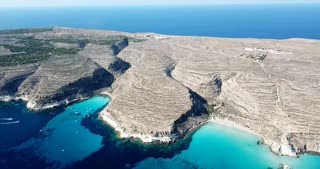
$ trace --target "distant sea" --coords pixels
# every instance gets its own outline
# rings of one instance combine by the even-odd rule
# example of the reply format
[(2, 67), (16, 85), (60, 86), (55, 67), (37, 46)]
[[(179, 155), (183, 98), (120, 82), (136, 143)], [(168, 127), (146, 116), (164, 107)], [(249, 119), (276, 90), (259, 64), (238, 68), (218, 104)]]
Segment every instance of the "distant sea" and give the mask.
[(177, 35), (200, 36), (222, 37), (243, 38), (270, 38), (274, 39), (303, 38), (320, 39), (320, 4), (298, 4), (294, 5), (228, 5), (181, 7), (183, 6), (169, 6), (153, 7), (149, 6), (141, 7), (90, 7), (32, 8), (0, 8), (0, 29), (47, 27), (61, 26), (65, 27), (95, 29), (104, 30), (112, 30), (130, 32), (153, 32), (162, 34)]

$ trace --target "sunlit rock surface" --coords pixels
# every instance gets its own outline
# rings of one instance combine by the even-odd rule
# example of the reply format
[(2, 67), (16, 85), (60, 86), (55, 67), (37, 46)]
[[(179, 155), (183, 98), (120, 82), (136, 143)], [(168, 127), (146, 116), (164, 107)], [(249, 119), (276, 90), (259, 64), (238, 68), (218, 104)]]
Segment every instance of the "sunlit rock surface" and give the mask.
[[(281, 40), (234, 39), (210, 38), (162, 36), (157, 34), (156, 38), (145, 36), (150, 40), (129, 46), (118, 57), (132, 64), (132, 68), (114, 83), (112, 95), (113, 100), (111, 104), (106, 110), (104, 115), (111, 118), (121, 125), (124, 129), (130, 131), (136, 128), (136, 133), (150, 134), (150, 130), (162, 131), (167, 129), (164, 125), (169, 126), (174, 124), (173, 120), (174, 114), (190, 109), (190, 104), (186, 100), (189, 96), (183, 88), (188, 89), (198, 94), (207, 101), (208, 105), (214, 106), (215, 116), (229, 119), (262, 135), (265, 143), (271, 146), (274, 152), (285, 155), (295, 156), (297, 152), (309, 151), (320, 152), (320, 135), (319, 131), (320, 125), (320, 76), (317, 72), (320, 72), (320, 42), (316, 40), (297, 39)], [(174, 111), (167, 111), (167, 108)]]
[[(279, 40), (255, 39), (232, 39), (197, 37), (184, 37), (160, 35), (149, 33), (132, 34), (106, 31), (84, 30), (61, 28), (55, 28), (51, 30), (43, 30), (13, 35), (0, 33), (0, 66), (0, 92), (2, 96), (13, 96), (20, 97), (28, 101), (30, 107), (43, 107), (91, 96), (95, 93), (107, 93), (112, 100), (101, 116), (107, 123), (115, 128), (122, 137), (137, 137), (147, 142), (158, 140), (168, 142), (185, 135), (206, 121), (210, 116), (229, 119), (234, 122), (262, 135), (266, 144), (270, 145), (273, 151), (283, 155), (295, 156), (297, 152), (311, 151), (320, 152), (320, 51), (320, 42), (316, 40), (299, 39)], [(42, 39), (43, 42), (31, 41), (51, 52), (45, 57), (41, 57), (36, 53), (30, 53), (34, 60), (25, 60), (26, 56), (21, 54), (14, 46), (31, 45), (27, 42), (21, 43), (21, 36), (32, 36), (37, 39)], [(8, 56), (17, 55), (24, 58), (18, 62), (13, 62)]]
[(4, 96), (13, 96), (28, 101), (27, 107), (34, 109), (42, 109), (60, 105), (92, 96), (97, 93), (102, 89), (110, 87), (116, 77), (124, 73), (131, 65), (123, 61), (116, 56), (113, 52), (112, 47), (122, 43), (120, 50), (125, 48), (129, 41), (129, 37), (119, 34), (115, 34), (111, 32), (76, 30), (65, 28), (54, 28), (52, 29), (37, 29), (4, 31), (0, 32), (0, 51), (1, 55), (0, 60), (0, 94)]

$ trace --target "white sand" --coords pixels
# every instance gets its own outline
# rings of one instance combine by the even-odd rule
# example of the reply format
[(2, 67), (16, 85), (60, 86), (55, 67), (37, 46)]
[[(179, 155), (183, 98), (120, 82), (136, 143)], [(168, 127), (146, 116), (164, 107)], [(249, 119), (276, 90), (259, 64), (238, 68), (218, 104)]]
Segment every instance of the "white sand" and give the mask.
[[(228, 127), (230, 127), (244, 131), (258, 136), (265, 140), (265, 138), (260, 134), (250, 129), (240, 125), (230, 120), (226, 119), (217, 118), (213, 118), (207, 121), (209, 122), (221, 125)], [(296, 151), (295, 153), (294, 151), (289, 144), (278, 143), (273, 141), (271, 144), (265, 142), (264, 144), (270, 145), (271, 151), (279, 155), (291, 156), (292, 157), (297, 157)]]
[(228, 127), (234, 128), (250, 133), (256, 135), (260, 137), (261, 137), (263, 136), (258, 133), (250, 129), (240, 125), (230, 120), (226, 119), (217, 118), (213, 118), (207, 121), (209, 122), (221, 125)]
[(126, 132), (113, 120), (109, 117), (108, 118), (108, 113), (104, 114), (105, 115), (100, 116), (104, 121), (112, 127), (119, 133), (119, 137), (122, 138), (128, 138), (132, 137), (133, 138), (137, 138), (141, 140), (142, 142), (146, 143), (150, 143), (156, 141), (167, 142), (167, 143), (171, 141), (174, 137), (175, 138), (177, 137), (174, 135), (169, 135), (156, 137), (151, 135), (145, 135), (134, 133), (130, 133)]

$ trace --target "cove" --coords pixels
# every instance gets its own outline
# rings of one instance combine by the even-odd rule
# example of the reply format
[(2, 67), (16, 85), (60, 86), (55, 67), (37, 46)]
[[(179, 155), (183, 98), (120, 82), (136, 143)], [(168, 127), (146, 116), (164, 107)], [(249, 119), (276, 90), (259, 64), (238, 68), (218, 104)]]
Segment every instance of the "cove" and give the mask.
[[(141, 140), (133, 139), (118, 139), (117, 134), (114, 129), (106, 125), (99, 117), (99, 113), (107, 106), (110, 101), (109, 97), (99, 95), (84, 101), (73, 104), (63, 109), (40, 112), (36, 112), (30, 111), (25, 108), (25, 103), (19, 102), (18, 106), (16, 102), (0, 103), (0, 116), (3, 120), (13, 117), (14, 120), (29, 117), (24, 121), (23, 126), (6, 125), (8, 131), (3, 130), (1, 135), (6, 134), (12, 136), (12, 140), (17, 139), (13, 136), (25, 135), (24, 139), (19, 142), (20, 143), (3, 145), (4, 149), (0, 153), (0, 169), (57, 169), (61, 168), (74, 169), (85, 169), (132, 168), (132, 165), (148, 157), (161, 158), (170, 158), (182, 150), (187, 148), (190, 142), (191, 136), (172, 145), (142, 144)], [(23, 128), (28, 126), (28, 124), (37, 124), (41, 122), (41, 126), (31, 128), (32, 134), (27, 134)], [(47, 117), (46, 121), (41, 120), (41, 116)], [(15, 127), (21, 127), (16, 130)]]
[(285, 156), (280, 156), (273, 154), (267, 146), (258, 144), (256, 143), (261, 140), (258, 136), (245, 132), (241, 130), (212, 123), (208, 123), (199, 129), (192, 137), (192, 141), (188, 149), (183, 151), (172, 158), (148, 158), (134, 165), (136, 169), (147, 169), (151, 167), (157, 169), (180, 169), (195, 168), (230, 169), (278, 169), (281, 164), (287, 164), (294, 169), (320, 169), (320, 156), (307, 154), (303, 155), (298, 158), (287, 157)]
[[(35, 137), (31, 138), (20, 145), (11, 149), (18, 154), (22, 154), (25, 152), (30, 154), (30, 156), (34, 156), (35, 161), (30, 161), (30, 165), (36, 168), (41, 167), (34, 164), (43, 163), (44, 166), (50, 166), (50, 168), (61, 168), (75, 161), (77, 161), (88, 156), (102, 147), (102, 136), (90, 132), (90, 130), (82, 126), (83, 119), (88, 118), (101, 111), (109, 102), (110, 98), (103, 96), (97, 96), (88, 100), (69, 106), (62, 112), (49, 121), (43, 128), (39, 130), (39, 134)], [(16, 161), (21, 161), (21, 159), (16, 159)], [(32, 123), (31, 118), (29, 123)], [(22, 166), (17, 166), (18, 168)]]
[(24, 102), (20, 101), (2, 102), (0, 100), (0, 137), (1, 135), (0, 144), (0, 152), (5, 150), (9, 147), (16, 146), (27, 140), (31, 137), (33, 137), (37, 135), (40, 129), (42, 129), (47, 123), (49, 121), (53, 118), (58, 114), (64, 110), (60, 109), (48, 110), (40, 112), (34, 112), (27, 109)]

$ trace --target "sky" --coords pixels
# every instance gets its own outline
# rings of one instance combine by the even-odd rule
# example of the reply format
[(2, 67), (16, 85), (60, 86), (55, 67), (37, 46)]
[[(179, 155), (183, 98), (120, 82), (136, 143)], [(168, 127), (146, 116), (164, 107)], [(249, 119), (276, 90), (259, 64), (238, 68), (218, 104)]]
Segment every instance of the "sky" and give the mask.
[(4, 7), (35, 6), (102, 6), (100, 5), (107, 6), (122, 5), (126, 6), (139, 5), (204, 5), (227, 4), (267, 4), (290, 3), (320, 3), (320, 0), (0, 0), (0, 6)]

